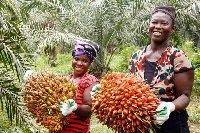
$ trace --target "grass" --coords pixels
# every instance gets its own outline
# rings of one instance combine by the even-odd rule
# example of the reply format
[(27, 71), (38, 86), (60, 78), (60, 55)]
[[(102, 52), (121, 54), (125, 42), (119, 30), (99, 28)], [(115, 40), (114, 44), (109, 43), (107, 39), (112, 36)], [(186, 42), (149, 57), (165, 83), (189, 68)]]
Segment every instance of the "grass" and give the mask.
[[(188, 121), (191, 133), (200, 133), (200, 99), (198, 94), (200, 93), (198, 92), (193, 92), (191, 99), (191, 101), (187, 109), (189, 116), (189, 121)], [(48, 61), (48, 59), (42, 57), (38, 59), (35, 65), (39, 68), (43, 70), (49, 70), (56, 72), (60, 72), (67, 75), (67, 74), (72, 73), (71, 62), (71, 55), (66, 55), (68, 56), (61, 55), (60, 54), (58, 59), (60, 59), (55, 63), (59, 65), (52, 70), (50, 66), (49, 68)], [(7, 114), (5, 109), (3, 109), (3, 111), (0, 111), (0, 133), (30, 133), (31, 128), (27, 128), (29, 127), (26, 125), (23, 127), (16, 126), (15, 124), (11, 124), (7, 117)], [(93, 113), (91, 120), (91, 125), (90, 129), (91, 133), (114, 133), (116, 132), (110, 129), (105, 125), (102, 125), (99, 121), (95, 116)], [(121, 62), (122, 61), (120, 57), (116, 56), (113, 60), (115, 61), (113, 62)], [(117, 66), (117, 67), (119, 66), (115, 63), (115, 67)], [(61, 56), (65, 56), (64, 57), (64, 59), (61, 57)], [(114, 66), (111, 62), (111, 66), (112, 64), (114, 69)], [(0, 104), (1, 106), (1, 102)]]
[(21, 125), (21, 128), (20, 126), (15, 124), (15, 120), (14, 118), (13, 123), (10, 122), (8, 117), (7, 114), (6, 109), (4, 104), (3, 108), (4, 106), (3, 110), (0, 102), (0, 108), (1, 106), (0, 111), (0, 133), (31, 133), (30, 128), (26, 125), (28, 124), (24, 123)]
[(189, 117), (189, 121), (188, 119), (189, 126), (191, 133), (200, 133), (200, 98), (199, 94), (196, 94), (193, 92), (189, 106), (188, 105), (187, 110)]
[[(200, 100), (199, 95), (197, 95), (193, 93), (191, 99), (191, 101), (187, 109), (189, 116), (189, 122), (188, 120), (190, 131), (192, 133), (199, 133), (200, 131)], [(27, 128), (29, 127), (25, 124), (25, 125), (21, 127), (14, 125), (16, 124), (11, 124), (7, 116), (6, 110), (4, 107), (3, 111), (0, 111), (0, 133), (29, 133), (31, 132), (31, 128)], [(111, 129), (110, 129), (105, 125), (101, 125), (103, 124), (99, 122), (99, 120), (95, 117), (94, 113), (91, 118), (91, 125), (90, 129), (91, 133), (114, 133), (116, 132)], [(1, 107), (0, 109), (2, 109)]]
[(92, 133), (116, 133), (111, 129), (109, 129), (106, 125), (102, 125), (99, 121), (95, 116), (94, 113), (91, 118), (91, 122), (90, 131)]
[(5, 111), (0, 111), (0, 117), (1, 115), (0, 120), (0, 132), (5, 129), (11, 128), (12, 127), (11, 123), (10, 123), (6, 113)]
[[(187, 111), (189, 115), (189, 119), (188, 122), (190, 130), (191, 133), (200, 133), (200, 99), (198, 95), (193, 92), (191, 99), (191, 101), (188, 107), (187, 106)], [(91, 133), (114, 133), (116, 132), (110, 129), (108, 129), (106, 125), (102, 125), (99, 121), (95, 116), (93, 113), (91, 120)]]

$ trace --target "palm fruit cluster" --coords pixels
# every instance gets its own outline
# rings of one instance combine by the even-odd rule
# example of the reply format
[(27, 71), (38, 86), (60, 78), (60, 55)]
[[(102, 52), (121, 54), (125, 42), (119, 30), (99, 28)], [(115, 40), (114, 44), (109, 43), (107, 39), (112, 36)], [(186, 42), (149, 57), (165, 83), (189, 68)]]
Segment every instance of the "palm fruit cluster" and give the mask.
[(25, 102), (28, 109), (39, 124), (39, 121), (41, 124), (47, 128), (52, 132), (56, 132), (61, 129), (62, 129), (63, 126), (68, 125), (69, 120), (69, 116), (63, 116), (59, 108), (60, 106), (60, 101), (64, 102), (68, 99), (75, 99), (76, 97), (76, 91), (78, 87), (78, 86), (73, 83), (74, 82), (70, 80), (65, 76), (61, 74), (56, 74), (49, 72), (34, 72), (25, 82), (25, 87), (21, 91), (25, 93), (23, 97)]
[(154, 120), (153, 115), (155, 115), (156, 109), (159, 104), (159, 100), (150, 88), (150, 85), (145, 83), (141, 78), (134, 75), (135, 74), (127, 73), (128, 74), (117, 72), (113, 72), (105, 75), (105, 76), (101, 81), (101, 89), (97, 90), (95, 95), (92, 101), (93, 107), (92, 109), (96, 116), (103, 125), (107, 125), (107, 127), (115, 130), (119, 132), (132, 133), (136, 132), (140, 132), (145, 133), (146, 130), (152, 129), (153, 122)]

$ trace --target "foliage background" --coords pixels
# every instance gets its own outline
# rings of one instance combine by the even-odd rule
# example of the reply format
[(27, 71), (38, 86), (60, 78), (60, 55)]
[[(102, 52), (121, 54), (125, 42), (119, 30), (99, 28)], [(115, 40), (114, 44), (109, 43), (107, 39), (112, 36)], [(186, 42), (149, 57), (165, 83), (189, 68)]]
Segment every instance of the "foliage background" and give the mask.
[[(129, 55), (136, 49), (147, 45), (151, 42), (148, 33), (148, 24), (151, 12), (156, 5), (173, 5), (177, 11), (177, 30), (171, 37), (172, 44), (184, 50), (192, 61), (195, 67), (195, 79), (193, 91), (198, 99), (200, 87), (200, 50), (200, 2), (197, 0), (160, 0), (156, 1), (152, 0), (69, 0), (39, 0), (35, 1), (25, 0), (0, 0), (0, 97), (1, 109), (6, 112), (9, 121), (18, 125), (22, 123), (26, 125), (26, 114), (20, 109), (20, 87), (23, 83), (23, 76), (26, 70), (26, 67), (30, 67), (34, 70), (47, 70), (55, 72), (60, 72), (66, 75), (72, 73), (71, 60), (71, 51), (77, 38), (86, 38), (94, 41), (101, 45), (101, 49), (96, 60), (88, 71), (100, 79), (106, 72), (113, 71), (127, 72)], [(199, 122), (199, 115), (198, 110), (194, 113), (196, 117)]]

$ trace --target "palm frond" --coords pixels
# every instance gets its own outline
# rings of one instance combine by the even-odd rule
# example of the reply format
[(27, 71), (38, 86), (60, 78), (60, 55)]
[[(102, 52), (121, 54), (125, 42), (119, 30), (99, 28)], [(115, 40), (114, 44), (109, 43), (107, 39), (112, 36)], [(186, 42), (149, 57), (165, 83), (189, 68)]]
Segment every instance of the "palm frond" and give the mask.
[[(4, 102), (5, 102), (7, 114), (8, 114), (8, 117), (12, 125), (13, 121), (14, 120), (15, 120), (15, 124), (21, 126), (22, 123), (27, 122), (25, 123), (29, 125), (34, 132), (37, 132), (45, 129), (41, 129), (41, 127), (37, 124), (36, 124), (35, 120), (31, 117), (30, 113), (25, 107), (24, 103), (20, 102), (23, 100), (21, 100), (22, 98), (20, 94), (16, 94), (11, 91), (7, 89), (3, 88), (0, 85), (0, 101), (2, 106), (1, 107), (3, 111), (3, 106)], [(42, 128), (44, 128), (43, 126)]]
[[(16, 94), (12, 92), (7, 89), (5, 89), (0, 86), (0, 96), (2, 107), (3, 110), (3, 103), (2, 99), (5, 101), (7, 113), (8, 115), (9, 120), (10, 118), (11, 124), (14, 118), (15, 118), (16, 114), (20, 114), (15, 111), (17, 111), (16, 109), (18, 105), (17, 105), (19, 100), (18, 99), (18, 95), (16, 95)], [(18, 115), (16, 118), (16, 122), (18, 123), (19, 119)]]
[(15, 53), (14, 55), (14, 52), (8, 47), (10, 46), (8, 46), (3, 43), (3, 45), (2, 43), (4, 49), (0, 51), (1, 53), (1, 59), (2, 59), (4, 63), (4, 67), (8, 68), (8, 67), (12, 69), (13, 72), (16, 72), (17, 76), (19, 80), (23, 81), (23, 76), (25, 72), (23, 71), (25, 71), (23, 67), (24, 62), (20, 61), (18, 57), (21, 57), (19, 56), (17, 57)]

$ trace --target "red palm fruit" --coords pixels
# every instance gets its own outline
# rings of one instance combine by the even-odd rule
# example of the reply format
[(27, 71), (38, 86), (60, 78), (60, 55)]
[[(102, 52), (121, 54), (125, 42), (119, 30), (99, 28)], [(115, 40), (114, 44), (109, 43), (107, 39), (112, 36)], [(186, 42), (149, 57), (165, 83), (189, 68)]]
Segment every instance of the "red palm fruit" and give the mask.
[(130, 130), (126, 130), (126, 132), (124, 133), (131, 133), (131, 131)]
[(136, 119), (136, 125), (140, 125), (140, 120)]
[(122, 132), (123, 128), (122, 130), (122, 127), (119, 127), (117, 131), (120, 132)]
[(129, 113), (128, 109), (123, 109), (123, 113), (126, 115), (130, 114)]
[(115, 124), (111, 127), (116, 130), (117, 129), (117, 125)]
[(128, 100), (130, 98), (130, 94), (127, 92), (126, 94), (125, 92), (125, 96)]
[(133, 121), (132, 123), (132, 127), (134, 127), (136, 131), (136, 126), (137, 126), (136, 121)]
[(125, 119), (122, 119), (122, 125), (126, 125), (126, 123), (127, 123)]
[(123, 107), (125, 105), (125, 101), (121, 101), (120, 103)]
[[(154, 94), (150, 88), (150, 85), (146, 84), (140, 77), (138, 77), (133, 74), (127, 73), (113, 72), (115, 73), (106, 74), (104, 78), (101, 81), (101, 89), (97, 90), (96, 94), (92, 100), (93, 106), (92, 110), (94, 111), (96, 116), (103, 124), (108, 126), (108, 127), (120, 132), (142, 132), (147, 129), (152, 127), (153, 120), (154, 120), (152, 116), (155, 114), (155, 111), (159, 103), (159, 101), (155, 94)], [(99, 101), (101, 105), (97, 106), (94, 106), (96, 101)], [(105, 104), (103, 104), (106, 103), (106, 107)]]
[(142, 102), (138, 102), (137, 105), (139, 107), (143, 105), (143, 103)]
[(122, 114), (122, 109), (120, 108), (119, 107), (118, 114)]

